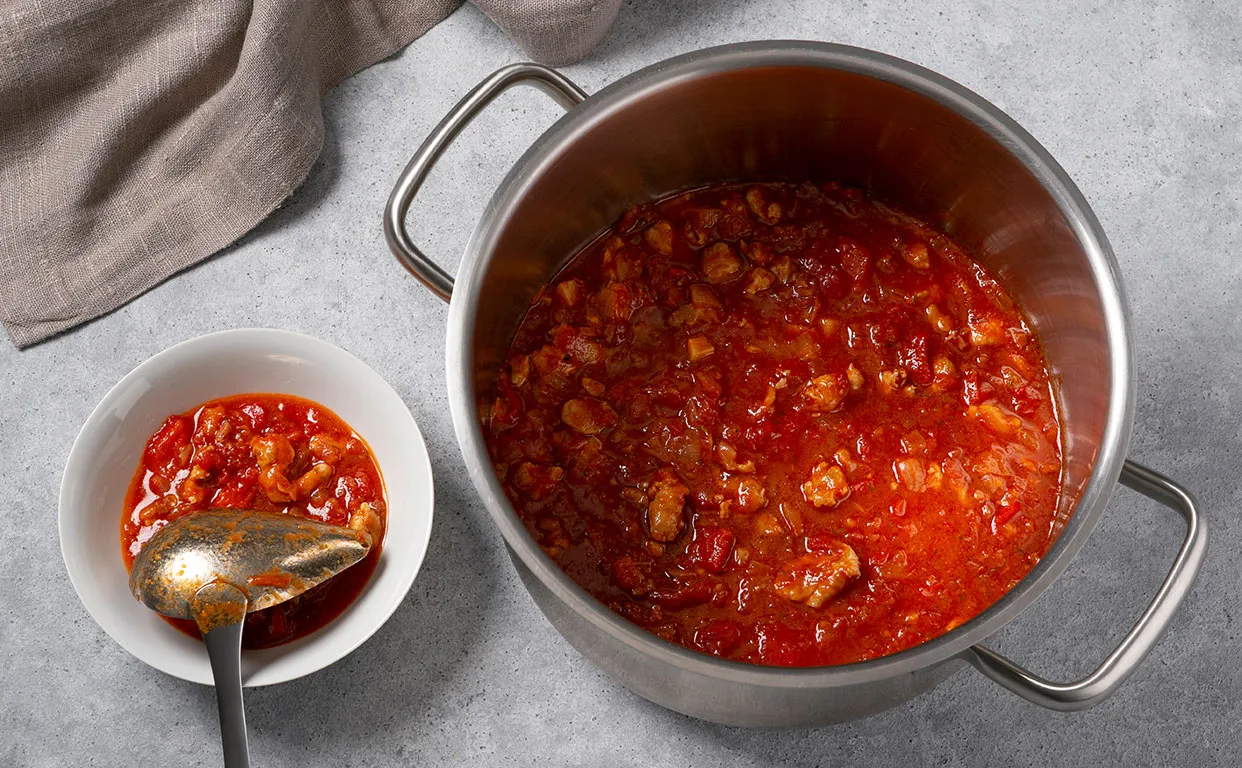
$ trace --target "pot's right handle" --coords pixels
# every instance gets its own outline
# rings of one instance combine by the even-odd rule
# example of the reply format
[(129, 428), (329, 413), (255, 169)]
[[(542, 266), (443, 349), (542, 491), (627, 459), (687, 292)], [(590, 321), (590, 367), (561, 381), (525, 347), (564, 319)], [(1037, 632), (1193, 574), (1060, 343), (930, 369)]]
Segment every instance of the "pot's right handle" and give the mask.
[(1195, 579), (1206, 552), (1207, 538), (1205, 522), (1192, 495), (1167, 477), (1134, 462), (1126, 461), (1120, 476), (1120, 482), (1181, 514), (1187, 523), (1186, 535), (1171, 569), (1149, 607), (1119, 645), (1094, 672), (1081, 680), (1070, 683), (1054, 683), (1037, 676), (987, 648), (976, 645), (966, 652), (965, 659), (991, 679), (1027, 700), (1051, 709), (1069, 711), (1086, 709), (1102, 701), (1114, 692), (1137, 667), (1162, 635)]
[(415, 153), (398, 179), (385, 208), (384, 219), (385, 237), (393, 253), (405, 268), (445, 302), (450, 299), (454, 282), (453, 277), (432, 261), (415, 245), (405, 226), (405, 218), (412, 202), (434, 164), (453, 140), (479, 112), (504, 91), (517, 84), (528, 83), (543, 90), (568, 110), (586, 99), (588, 94), (555, 70), (534, 63), (518, 63), (499, 69), (468, 93), (442, 120)]

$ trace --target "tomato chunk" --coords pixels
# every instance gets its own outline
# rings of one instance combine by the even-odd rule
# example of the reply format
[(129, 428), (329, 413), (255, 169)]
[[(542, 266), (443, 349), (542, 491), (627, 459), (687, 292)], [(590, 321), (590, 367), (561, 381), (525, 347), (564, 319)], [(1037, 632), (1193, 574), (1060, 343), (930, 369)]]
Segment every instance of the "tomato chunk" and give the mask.
[(728, 529), (708, 527), (701, 527), (696, 530), (695, 538), (691, 543), (687, 551), (691, 563), (701, 566), (710, 573), (717, 574), (724, 570), (729, 560), (735, 540), (735, 534)]
[(188, 466), (190, 455), (189, 451), (191, 428), (191, 420), (184, 416), (174, 415), (167, 418), (148, 442), (144, 454), (144, 464), (149, 471), (170, 479), (179, 470)]

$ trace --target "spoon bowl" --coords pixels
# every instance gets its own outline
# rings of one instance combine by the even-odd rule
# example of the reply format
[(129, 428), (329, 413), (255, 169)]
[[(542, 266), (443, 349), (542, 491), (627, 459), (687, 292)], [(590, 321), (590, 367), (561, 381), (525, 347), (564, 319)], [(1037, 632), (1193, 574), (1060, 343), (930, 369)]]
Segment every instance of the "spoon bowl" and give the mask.
[(273, 607), (302, 593), (362, 560), (370, 549), (371, 539), (367, 533), (290, 515), (249, 510), (209, 509), (176, 519), (155, 534), (134, 559), (129, 585), (136, 599), (162, 615), (179, 618), (195, 618), (194, 597), (206, 584), (222, 582), (236, 587), (246, 595), (246, 613)]

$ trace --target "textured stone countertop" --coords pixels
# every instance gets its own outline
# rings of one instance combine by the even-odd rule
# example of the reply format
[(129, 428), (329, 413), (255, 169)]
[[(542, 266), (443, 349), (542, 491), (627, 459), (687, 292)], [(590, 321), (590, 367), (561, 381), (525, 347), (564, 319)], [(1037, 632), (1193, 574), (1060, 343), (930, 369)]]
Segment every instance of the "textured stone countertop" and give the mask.
[[(465, 7), (401, 54), (344, 83), (325, 99), (325, 151), (305, 184), (286, 205), (235, 246), (94, 323), (21, 353), (0, 341), (0, 708), (0, 766), (212, 766), (220, 764), (213, 690), (170, 678), (133, 659), (98, 628), (78, 602), (61, 563), (56, 529), (57, 487), (75, 433), (109, 386), (147, 357), (177, 342), (211, 331), (244, 326), (286, 327), (331, 340), (374, 366), (401, 394), (425, 432), (436, 474), (437, 518), (428, 556), (411, 593), (386, 626), (347, 659), (309, 678), (248, 693), (252, 752), (257, 766), (770, 765), (980, 766), (1237, 765), (1242, 747), (1242, 672), (1239, 668), (1242, 417), (1242, 11), (1232, 2), (1120, 2), (720, 0), (632, 0), (599, 50), (565, 72), (590, 91), (667, 56), (724, 42), (769, 38), (811, 38), (878, 49), (939, 71), (999, 105), (1039, 139), (1069, 172), (1096, 211), (1117, 253), (1132, 304), (1139, 383), (1131, 456), (1178, 479), (1197, 494), (1210, 520), (1213, 541), (1202, 574), (1169, 631), (1138, 671), (1111, 699), (1090, 711), (1063, 715), (1028, 704), (966, 668), (921, 697), (869, 719), (815, 730), (764, 732), (713, 726), (652, 706), (604, 677), (549, 626), (518, 583), (499, 536), (465, 476), (448, 414), (443, 363), (447, 308), (400, 269), (383, 242), (379, 215), (397, 171), (444, 112), (482, 77), (522, 55), (480, 12)], [(1092, 670), (1138, 616), (1164, 575), (1182, 532), (1180, 519), (1131, 492), (1119, 490), (1087, 546), (1052, 589), (991, 641), (993, 646), (1045, 675), (1068, 680)], [(413, 224), (426, 251), (454, 268), (474, 221), (507, 168), (559, 112), (533, 90), (503, 96), (452, 148), (415, 205)]]

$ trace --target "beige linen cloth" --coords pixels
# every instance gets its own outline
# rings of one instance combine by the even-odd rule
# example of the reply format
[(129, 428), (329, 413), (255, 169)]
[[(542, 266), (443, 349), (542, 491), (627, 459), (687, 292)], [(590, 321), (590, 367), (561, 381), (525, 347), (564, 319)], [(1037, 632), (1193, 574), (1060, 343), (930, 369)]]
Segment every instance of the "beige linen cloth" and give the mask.
[[(10, 0), (0, 3), (0, 319), (18, 347), (29, 345), (114, 309), (168, 277), (227, 246), (267, 216), (304, 180), (320, 151), (323, 137), (320, 96), (345, 78), (398, 51), (452, 12), (460, 0)], [(580, 59), (605, 35), (622, 0), (474, 0), (477, 5), (533, 57), (552, 65)]]

